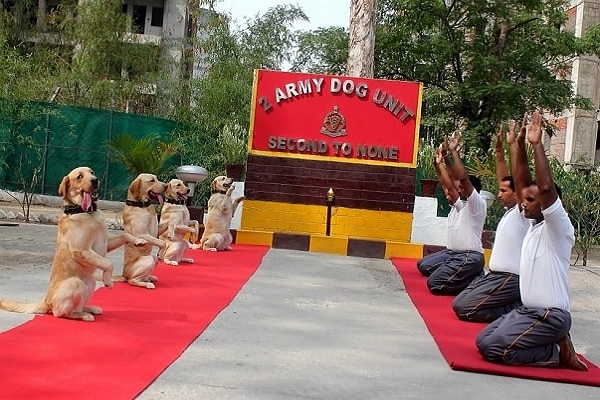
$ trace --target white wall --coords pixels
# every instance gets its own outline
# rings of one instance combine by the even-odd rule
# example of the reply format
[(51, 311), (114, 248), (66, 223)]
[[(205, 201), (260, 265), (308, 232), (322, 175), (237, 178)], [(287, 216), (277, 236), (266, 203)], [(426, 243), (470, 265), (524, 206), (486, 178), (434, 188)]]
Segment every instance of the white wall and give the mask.
[(438, 203), (436, 198), (424, 197), (420, 197), (416, 196), (414, 206), (411, 239), (411, 243), (418, 243), (422, 244), (446, 246), (447, 240), (447, 217), (437, 217), (437, 209)]

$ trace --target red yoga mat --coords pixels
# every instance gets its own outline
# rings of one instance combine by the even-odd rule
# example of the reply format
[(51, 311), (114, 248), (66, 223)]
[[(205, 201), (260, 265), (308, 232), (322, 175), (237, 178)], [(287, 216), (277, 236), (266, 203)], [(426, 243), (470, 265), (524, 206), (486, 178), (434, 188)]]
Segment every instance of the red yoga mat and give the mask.
[(511, 366), (486, 362), (479, 353), (475, 344), (475, 337), (486, 325), (482, 323), (465, 322), (458, 319), (452, 309), (453, 296), (437, 296), (430, 293), (426, 284), (426, 279), (417, 269), (415, 259), (393, 258), (391, 260), (398, 271), (404, 283), (407, 293), (420, 314), (443, 356), (451, 368), (455, 370), (523, 378), (576, 384), (592, 386), (600, 386), (600, 368), (580, 355), (580, 359), (588, 365), (589, 371), (583, 372), (559, 368), (548, 368), (525, 366)]
[(269, 247), (263, 246), (233, 245), (233, 250), (224, 252), (188, 251), (185, 256), (195, 258), (196, 264), (184, 264), (174, 267), (159, 263), (154, 274), (159, 278), (156, 289), (152, 290), (132, 286), (126, 283), (116, 283), (112, 289), (101, 288), (96, 291), (89, 303), (103, 308), (104, 314), (97, 316), (94, 322), (75, 321), (46, 315), (38, 315), (33, 319), (0, 335), (0, 380), (3, 384), (0, 393), (1, 398), (21, 399), (133, 399), (142, 391), (181, 354), (190, 344), (233, 299), (259, 266)]

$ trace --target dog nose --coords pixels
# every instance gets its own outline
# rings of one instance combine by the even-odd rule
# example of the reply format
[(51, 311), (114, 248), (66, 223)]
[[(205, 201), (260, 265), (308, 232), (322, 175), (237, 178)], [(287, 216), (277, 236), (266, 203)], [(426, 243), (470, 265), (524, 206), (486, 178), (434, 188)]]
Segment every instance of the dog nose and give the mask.
[(191, 188), (187, 188), (186, 193), (188, 193), (189, 195), (190, 189)]
[(91, 183), (93, 187), (97, 187), (98, 185), (98, 178), (96, 177), (92, 177), (91, 179)]

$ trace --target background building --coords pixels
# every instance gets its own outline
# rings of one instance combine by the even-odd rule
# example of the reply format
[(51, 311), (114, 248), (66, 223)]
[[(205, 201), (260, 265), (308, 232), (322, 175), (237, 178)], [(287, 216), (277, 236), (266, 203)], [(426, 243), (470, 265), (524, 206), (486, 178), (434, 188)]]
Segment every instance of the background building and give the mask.
[[(598, 58), (594, 56), (583, 56), (573, 60), (571, 78), (574, 90), (577, 95), (591, 99), (595, 109), (591, 110), (585, 110), (578, 108), (574, 108), (567, 110), (554, 121), (556, 128), (556, 135), (547, 141), (550, 152), (569, 166), (585, 168), (600, 163), (600, 132), (599, 128), (600, 112), (600, 67)], [(600, 23), (600, 1), (579, 1), (571, 0), (572, 7), (568, 11), (568, 22), (566, 28), (574, 30), (577, 36), (581, 36), (590, 26)]]

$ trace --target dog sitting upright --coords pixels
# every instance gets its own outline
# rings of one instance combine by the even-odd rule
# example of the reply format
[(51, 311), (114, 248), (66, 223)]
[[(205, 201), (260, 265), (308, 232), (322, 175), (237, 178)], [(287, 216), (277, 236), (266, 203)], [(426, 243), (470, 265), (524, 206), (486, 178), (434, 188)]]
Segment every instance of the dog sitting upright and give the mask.
[(158, 221), (154, 204), (163, 204), (162, 196), (167, 185), (160, 181), (155, 175), (147, 173), (141, 173), (131, 183), (128, 189), (127, 199), (123, 211), (123, 222), (124, 230), (136, 237), (146, 240), (147, 244), (140, 246), (126, 245), (124, 251), (123, 275), (114, 277), (116, 281), (126, 281), (131, 285), (154, 289), (154, 283), (158, 280), (152, 273), (158, 262), (157, 255), (151, 254), (154, 246), (165, 249), (166, 243), (158, 238)]
[(85, 305), (96, 288), (95, 269), (102, 269), (102, 280), (107, 287), (113, 287), (112, 277), (113, 267), (112, 261), (105, 257), (107, 253), (127, 243), (138, 245), (145, 245), (146, 241), (135, 237), (125, 232), (109, 236), (105, 219), (101, 211), (97, 210), (98, 188), (98, 180), (89, 167), (77, 167), (64, 177), (59, 187), (59, 194), (63, 197), (64, 211), (58, 222), (56, 253), (51, 268), (49, 285), (45, 299), (35, 304), (22, 303), (10, 300), (0, 300), (0, 308), (14, 312), (44, 314), (51, 312), (54, 316), (87, 321), (94, 321), (94, 315), (102, 314), (101, 307)]
[(195, 261), (191, 258), (183, 258), (184, 254), (190, 246), (189, 242), (185, 238), (186, 233), (196, 237), (199, 232), (199, 225), (198, 221), (190, 220), (189, 210), (185, 204), (189, 193), (189, 189), (184, 182), (178, 179), (172, 179), (168, 183), (164, 193), (164, 203), (161, 212), (161, 217), (159, 227), (159, 238), (166, 243), (165, 249), (159, 249), (158, 258), (167, 264), (175, 266), (182, 262), (187, 263), (194, 263)]
[(206, 218), (204, 231), (200, 243), (203, 250), (214, 251), (231, 250), (231, 244), (233, 240), (230, 230), (233, 216), (240, 202), (246, 199), (243, 195), (232, 201), (232, 194), (235, 189), (233, 185), (233, 179), (222, 176), (216, 176), (211, 183), (211, 190), (212, 194), (208, 202), (208, 212)]

